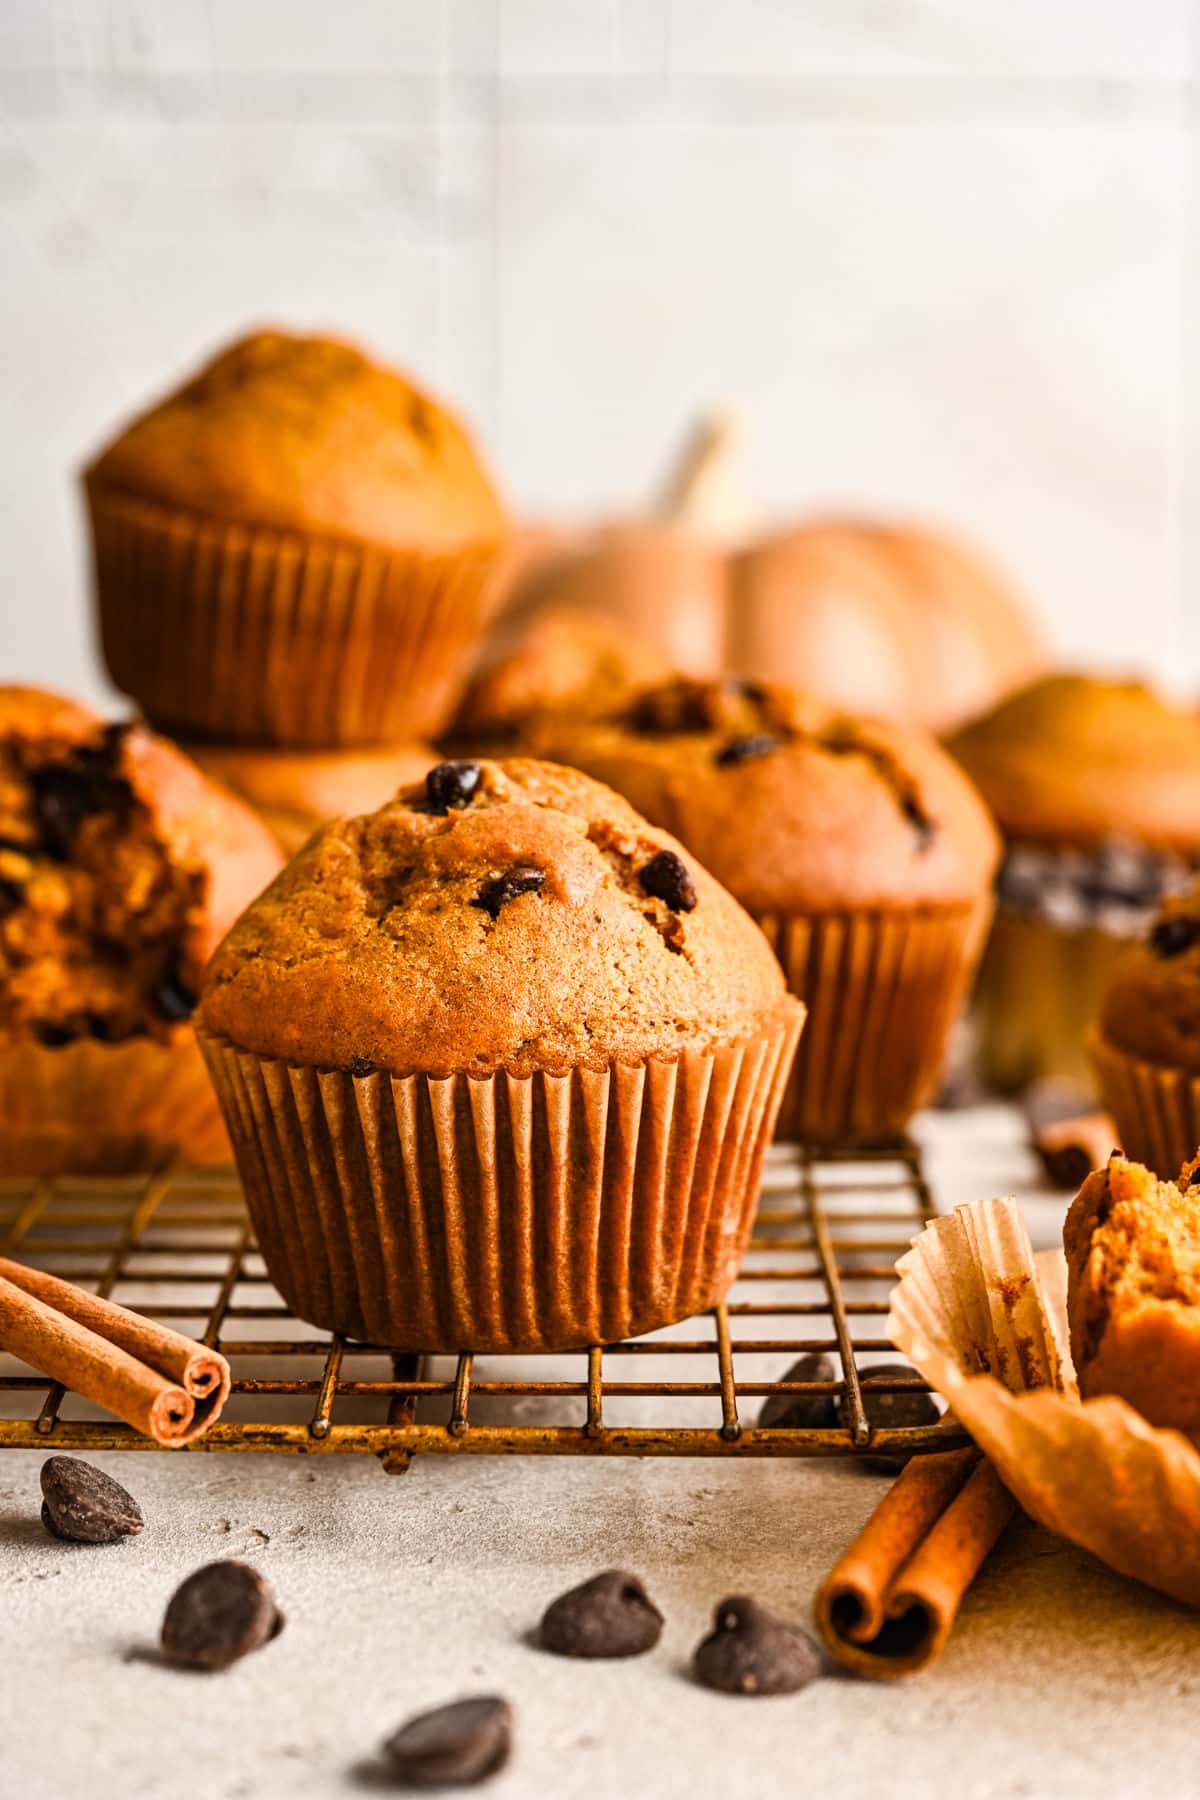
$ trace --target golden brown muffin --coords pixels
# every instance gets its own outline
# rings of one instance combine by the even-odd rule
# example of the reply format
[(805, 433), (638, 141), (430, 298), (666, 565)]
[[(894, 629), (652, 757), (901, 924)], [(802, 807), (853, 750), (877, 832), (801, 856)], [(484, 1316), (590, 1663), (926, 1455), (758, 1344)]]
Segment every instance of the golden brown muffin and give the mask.
[(1166, 1178), (1194, 1154), (1200, 1142), (1200, 887), (1185, 895), (1168, 899), (1142, 942), (1123, 951), (1103, 994), (1097, 1022), (1089, 1035), (1088, 1044), (1106, 1106), (1113, 1115), (1124, 1148)]
[(1200, 844), (1200, 714), (1171, 704), (1141, 682), (1107, 680), (1073, 673), (1046, 677), (1005, 700), (951, 737), (948, 746), (979, 788), (1007, 838), (1092, 849), (1115, 837), (1191, 855)]
[(1119, 1395), (1153, 1424), (1200, 1435), (1200, 1182), (1195, 1161), (1187, 1163), (1175, 1181), (1161, 1180), (1141, 1165), (1114, 1152), (1107, 1165), (1088, 1176), (1067, 1215), (1063, 1238), (1068, 1264), (1068, 1312), (1072, 1352), (1081, 1396)]
[(420, 779), (437, 758), (428, 746), (409, 745), (377, 750), (343, 751), (292, 751), (185, 740), (181, 746), (206, 774), (226, 784), (253, 808), (273, 832), (287, 857), (295, 853), (320, 825), (335, 817), (363, 813), (381, 804), (399, 788)]
[(998, 885), (998, 910), (976, 993), (984, 1071), (999, 1089), (1015, 1090), (1043, 1076), (1059, 1076), (1086, 1086), (1092, 1081), (1083, 1041), (1126, 945), (1142, 933), (1161, 898), (1185, 885), (1200, 853), (1200, 719), (1138, 683), (1059, 674), (1025, 689), (950, 739), (950, 748), (980, 787), (1007, 839)]
[(792, 990), (803, 998), (811, 1014), (781, 1118), (781, 1130), (808, 1139), (886, 1139), (898, 1133), (938, 1079), (945, 1045), (986, 921), (997, 846), (991, 822), (971, 786), (931, 738), (917, 730), (852, 718), (785, 689), (747, 682), (704, 683), (679, 680), (645, 692), (615, 722), (544, 729), (538, 748), (613, 785), (649, 818), (676, 834), (756, 918), (782, 962)]
[(448, 736), (456, 744), (477, 749), (487, 745), (517, 747), (549, 718), (598, 719), (623, 705), (636, 691), (668, 677), (668, 665), (651, 646), (610, 619), (564, 606), (547, 608), (492, 636), (460, 703)]
[(229, 1150), (188, 1020), (208, 956), (233, 918), (278, 870), (281, 856), (265, 827), (238, 801), (210, 783), (177, 750), (138, 725), (105, 725), (95, 714), (52, 693), (0, 687), (0, 1163), (15, 1173), (104, 1172), (159, 1165), (174, 1158), (217, 1161)]
[(260, 330), (228, 347), (187, 383), (131, 422), (86, 470), (102, 640), (112, 678), (158, 722), (186, 733), (289, 745), (379, 743), (418, 737), (443, 723), (461, 682), (466, 651), (482, 616), (487, 573), (506, 529), (503, 508), (463, 428), (452, 414), (403, 376), (339, 340)]
[(261, 1246), (274, 1280), (300, 1315), (360, 1338), (416, 1349), (534, 1349), (604, 1341), (649, 1329), (712, 1304), (735, 1275), (750, 1226), (763, 1156), (802, 1016), (758, 931), (714, 879), (611, 792), (573, 771), (517, 760), (442, 764), (375, 814), (327, 825), (241, 918), (214, 959), (204, 988), (202, 1041), (221, 1097)]

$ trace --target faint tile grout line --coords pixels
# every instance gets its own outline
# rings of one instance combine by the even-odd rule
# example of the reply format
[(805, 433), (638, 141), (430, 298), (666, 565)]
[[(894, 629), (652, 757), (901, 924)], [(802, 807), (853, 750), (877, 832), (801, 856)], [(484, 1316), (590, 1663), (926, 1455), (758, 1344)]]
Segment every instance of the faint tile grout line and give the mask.
[[(503, 92), (508, 112), (539, 123), (586, 122), (590, 115), (611, 118), (614, 97), (642, 116), (656, 113), (667, 122), (689, 122), (711, 107), (721, 124), (784, 119), (797, 125), (853, 114), (898, 122), (941, 120), (984, 126), (1051, 118), (1085, 122), (1137, 123), (1177, 112), (1180, 92), (1200, 93), (1200, 80), (1189, 78), (989, 78), (970, 75), (849, 77), (844, 75), (707, 74), (670, 69), (634, 71), (504, 73), (499, 67), (499, 44), (491, 70), (484, 78), (447, 69), (273, 70), (268, 74), (219, 67), (214, 59), (203, 73), (98, 70), (61, 64), (54, 69), (0, 68), (0, 103), (27, 118), (74, 122), (101, 117), (169, 119), (171, 123), (297, 121), (317, 117), (325, 121), (391, 122), (396, 89), (431, 88), (434, 98)], [(71, 98), (69, 83), (85, 83), (83, 100)]]
[(1189, 449), (1197, 428), (1192, 416), (1197, 397), (1192, 391), (1192, 372), (1187, 335), (1190, 297), (1195, 284), (1195, 232), (1200, 229), (1193, 169), (1196, 152), (1196, 110), (1193, 78), (1198, 44), (1196, 26), (1200, 0), (1192, 0), (1183, 15), (1181, 57), (1185, 78), (1179, 90), (1179, 141), (1176, 173), (1179, 241), (1175, 278), (1172, 356), (1174, 378), (1169, 390), (1167, 424), (1167, 521), (1168, 543), (1165, 667), (1188, 670), (1194, 647), (1187, 623), (1187, 581), (1190, 556), (1187, 511)]
[(500, 253), (500, 208), (502, 139), (502, 103), (500, 73), (501, 39), (500, 0), (494, 0), (492, 11), (493, 42), (488, 89), (490, 122), (490, 153), (489, 164), (491, 229), (488, 278), (490, 305), (490, 387), (492, 448), (497, 467), (504, 467), (501, 366)]

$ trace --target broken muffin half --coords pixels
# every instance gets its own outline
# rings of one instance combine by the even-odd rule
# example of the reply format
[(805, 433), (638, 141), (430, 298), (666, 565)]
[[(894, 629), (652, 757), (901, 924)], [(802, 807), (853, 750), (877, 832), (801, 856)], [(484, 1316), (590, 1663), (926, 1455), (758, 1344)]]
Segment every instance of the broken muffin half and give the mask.
[(276, 872), (282, 859), (270, 833), (240, 801), (207, 780), (177, 749), (138, 724), (109, 724), (75, 702), (34, 688), (0, 687), (0, 1170), (18, 1174), (113, 1172), (157, 1167), (174, 1159), (211, 1162), (228, 1153), (218, 1113), (189, 1022), (195, 994), (211, 951), (234, 918)]
[(1063, 1229), (1068, 1268), (1068, 1311), (1071, 1345), (1081, 1396), (1119, 1395), (1154, 1425), (1172, 1427), (1193, 1436), (1200, 1434), (1200, 1156), (1184, 1167), (1176, 1181), (1160, 1180), (1152, 1171), (1114, 1151), (1106, 1166), (1089, 1175), (1071, 1206)]

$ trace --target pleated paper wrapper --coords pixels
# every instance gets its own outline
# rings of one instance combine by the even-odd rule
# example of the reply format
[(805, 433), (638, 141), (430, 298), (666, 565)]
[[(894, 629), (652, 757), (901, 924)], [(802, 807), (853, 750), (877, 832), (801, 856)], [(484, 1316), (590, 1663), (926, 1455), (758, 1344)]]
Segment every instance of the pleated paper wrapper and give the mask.
[(111, 1045), (85, 1037), (59, 1047), (12, 1041), (0, 1048), (0, 1137), (4, 1173), (37, 1176), (88, 1174), (116, 1175), (160, 1170), (176, 1163), (209, 1165), (229, 1162), (230, 1148), (219, 1106), (190, 1024), (175, 1028), (165, 1042), (142, 1037)]
[(480, 544), (438, 554), (350, 539), (331, 540), (221, 521), (89, 489), (96, 589), (104, 657), (115, 684), (138, 701), (152, 722), (181, 733), (297, 747), (386, 743), (434, 735), (453, 707), (482, 618), (496, 545)]
[(564, 1349), (624, 1339), (706, 1310), (721, 1298), (740, 1267), (757, 1203), (762, 1166), (804, 1011), (789, 1000), (764, 1021), (761, 1035), (725, 1047), (562, 1075), (351, 1076), (260, 1058), (208, 1033), (200, 1038), (225, 1114), (259, 1244), (272, 1279), (298, 1316), (355, 1339), (415, 1351), (506, 1351)]
[(1087, 1044), (1107, 1109), (1113, 1116), (1124, 1155), (1149, 1167), (1162, 1179), (1174, 1181), (1183, 1165), (1192, 1159), (1200, 1146), (1200, 1080), (1184, 1071), (1146, 1062), (1115, 1047), (1094, 1029), (1088, 1036)]
[(849, 910), (843, 913), (763, 915), (757, 920), (785, 970), (790, 990), (806, 1003), (809, 1017), (780, 1112), (778, 1135), (788, 1140), (879, 1142), (896, 1138), (912, 1115), (936, 1091), (942, 1072), (950, 1030), (961, 1008), (990, 914), (990, 904), (897, 911)]
[(974, 1202), (926, 1228), (900, 1262), (889, 1318), (889, 1336), (937, 1391), (980, 1446), (1026, 1512), (1046, 1527), (1092, 1553), (1118, 1572), (1146, 1583), (1191, 1606), (1200, 1606), (1200, 1452), (1179, 1433), (1152, 1427), (1122, 1399), (1103, 1397), (1079, 1401), (1065, 1324), (1066, 1268), (1060, 1251), (1034, 1257), (1020, 1210), (1013, 1199)]

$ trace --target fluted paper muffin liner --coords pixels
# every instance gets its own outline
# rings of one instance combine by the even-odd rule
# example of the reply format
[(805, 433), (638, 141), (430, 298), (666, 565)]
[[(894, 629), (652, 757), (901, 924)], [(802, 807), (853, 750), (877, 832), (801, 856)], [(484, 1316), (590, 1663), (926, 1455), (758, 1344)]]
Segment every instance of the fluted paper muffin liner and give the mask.
[(89, 488), (96, 591), (104, 656), (112, 679), (155, 722), (170, 730), (250, 742), (331, 747), (390, 742), (435, 734), (453, 707), (484, 610), (487, 579), (496, 546), (483, 543), (440, 555), (353, 539), (333, 540), (221, 521)]
[(1111, 1396), (1079, 1400), (1068, 1346), (1065, 1260), (1057, 1250), (1035, 1258), (1019, 1208), (1014, 1200), (989, 1200), (966, 1205), (927, 1227), (899, 1263), (887, 1335), (942, 1395), (1026, 1511), (1049, 1529), (1101, 1558), (1108, 1566), (1193, 1606), (1200, 1606), (1200, 1451), (1180, 1433), (1153, 1427), (1123, 1400)]
[(1200, 1147), (1200, 1078), (1185, 1071), (1155, 1064), (1121, 1051), (1094, 1029), (1088, 1033), (1087, 1044), (1106, 1108), (1113, 1116), (1121, 1148), (1128, 1157), (1153, 1169), (1160, 1178), (1172, 1181)]
[(804, 1013), (789, 1002), (764, 1020), (761, 1035), (723, 1047), (560, 1075), (351, 1076), (259, 1057), (202, 1030), (201, 1041), (224, 1112), (260, 1248), (272, 1279), (297, 1315), (353, 1338), (413, 1351), (512, 1351), (564, 1349), (634, 1336), (704, 1310), (719, 1300), (738, 1272), (756, 1208), (762, 1164)]
[(782, 965), (791, 991), (805, 1002), (809, 1017), (780, 1111), (778, 1136), (808, 1142), (884, 1142), (900, 1135), (914, 1111), (932, 1097), (941, 1076), (950, 1031), (962, 1005), (990, 914), (990, 901), (973, 905), (893, 911), (850, 910), (817, 914), (759, 915), (758, 921)]
[(53, 1049), (24, 1039), (0, 1043), (0, 1172), (17, 1175), (122, 1174), (155, 1171), (174, 1164), (212, 1165), (229, 1161), (230, 1147), (217, 1101), (191, 1026), (180, 1026), (163, 1042), (143, 1037), (112, 1045), (84, 1037)]

